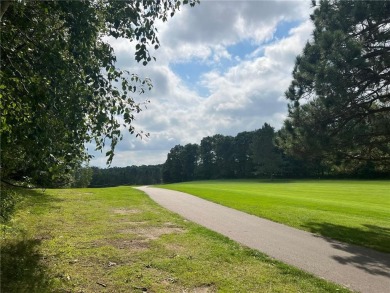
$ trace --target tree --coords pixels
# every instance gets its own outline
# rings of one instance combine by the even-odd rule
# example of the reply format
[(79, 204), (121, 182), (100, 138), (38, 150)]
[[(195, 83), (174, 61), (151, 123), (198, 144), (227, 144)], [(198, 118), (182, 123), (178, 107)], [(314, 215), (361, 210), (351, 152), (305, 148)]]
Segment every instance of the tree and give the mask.
[(286, 94), (289, 103), (289, 114), (278, 142), (288, 153), (302, 158), (309, 157), (312, 162), (320, 163), (325, 166), (340, 167), (350, 171), (365, 165), (374, 163), (378, 170), (385, 170), (390, 164), (390, 12), (390, 2), (384, 1), (321, 0), (312, 17), (315, 27), (313, 40), (307, 43), (301, 55), (297, 57), (291, 84)]
[(215, 163), (215, 175), (214, 173), (215, 178), (234, 178), (234, 154), (233, 152), (234, 138), (230, 136), (215, 135), (211, 138), (213, 138), (213, 144), (216, 158)]
[(167, 159), (163, 166), (163, 181), (168, 183), (177, 182), (182, 182), (183, 180), (183, 172), (182, 155), (184, 151), (184, 147), (180, 145), (177, 145), (171, 149), (167, 156)]
[(196, 170), (198, 166), (199, 156), (199, 146), (196, 144), (188, 144), (184, 146), (177, 145), (171, 149), (167, 156), (167, 159), (163, 166), (163, 181), (169, 183), (176, 182), (191, 181), (195, 179), (196, 174)]
[(253, 162), (251, 155), (250, 147), (255, 131), (245, 132), (238, 133), (236, 137), (234, 138), (233, 147), (234, 172), (236, 178), (249, 178), (253, 177), (253, 173), (254, 169)]
[(182, 170), (182, 172), (183, 176), (182, 181), (191, 181), (195, 179), (196, 175), (196, 171), (198, 167), (199, 155), (199, 146), (196, 144), (186, 144), (181, 154)]
[(200, 155), (199, 174), (201, 179), (212, 179), (214, 178), (214, 174), (216, 158), (212, 137), (207, 136), (202, 139), (200, 145)]
[(94, 187), (119, 186), (117, 185), (135, 185), (156, 184), (161, 183), (161, 173), (162, 165), (149, 165), (147, 166), (143, 165), (141, 166), (135, 166), (119, 167), (107, 168), (103, 169), (96, 167), (91, 167), (92, 173), (92, 178), (89, 186)]
[(74, 180), (71, 185), (73, 187), (81, 188), (85, 188), (89, 186), (91, 182), (93, 174), (93, 169), (88, 166), (78, 166), (74, 171), (74, 176), (73, 174), (74, 179), (72, 180)]
[[(103, 150), (106, 145), (111, 146), (107, 153), (108, 163), (112, 161), (116, 144), (122, 137), (121, 129), (123, 125), (133, 134), (143, 136), (142, 131), (136, 131), (132, 123), (134, 116), (142, 110), (142, 104), (136, 103), (133, 96), (142, 93), (151, 88), (150, 80), (141, 78), (134, 74), (118, 69), (115, 54), (107, 41), (108, 37), (117, 38), (125, 38), (136, 42), (135, 59), (145, 65), (153, 59), (148, 49), (153, 46), (156, 50), (159, 46), (155, 24), (157, 18), (165, 21), (179, 9), (182, 2), (175, 0), (150, 1), (146, 0), (130, 1), (85, 1), (1, 1), (1, 36), (0, 109), (2, 114), (0, 127), (1, 141), (1, 161), (2, 177), (11, 180), (24, 180), (28, 177), (33, 179), (38, 184), (48, 181), (62, 181), (62, 174), (70, 173), (79, 162), (90, 159), (84, 143), (95, 142), (97, 150)], [(193, 6), (197, 0), (183, 1)]]
[(262, 128), (255, 132), (250, 148), (254, 165), (255, 165), (255, 173), (259, 176), (268, 176), (272, 179), (274, 175), (282, 173), (281, 169), (282, 163), (282, 152), (275, 146), (274, 141), (275, 135), (274, 128), (269, 125), (270, 124), (265, 123)]

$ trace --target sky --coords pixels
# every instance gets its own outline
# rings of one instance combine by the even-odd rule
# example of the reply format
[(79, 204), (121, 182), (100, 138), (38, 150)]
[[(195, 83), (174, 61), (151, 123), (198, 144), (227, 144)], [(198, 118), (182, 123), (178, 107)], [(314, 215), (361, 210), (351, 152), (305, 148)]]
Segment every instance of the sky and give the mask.
[[(268, 123), (276, 129), (280, 129), (287, 114), (287, 102), (284, 95), (291, 81), (295, 59), (312, 35), (313, 25), (310, 19), (311, 1), (281, 0), (224, 1), (212, 0), (201, 0), (200, 4), (193, 7), (185, 6), (168, 21), (157, 25), (159, 33), (160, 48), (149, 52), (157, 59), (144, 66), (134, 60), (135, 44), (123, 39), (110, 39), (109, 41), (117, 56), (117, 66), (152, 80), (153, 89), (143, 95), (133, 97), (139, 102), (150, 101), (145, 110), (135, 116), (134, 125), (138, 131), (143, 131), (150, 134), (148, 138), (139, 139), (123, 130), (124, 136), (117, 146), (114, 159), (111, 166), (122, 167), (134, 165), (152, 165), (164, 163), (171, 148), (178, 144), (199, 143), (203, 137), (219, 134), (234, 136), (241, 132), (259, 129), (264, 123)], [(89, 166), (107, 167), (104, 153), (93, 151), (93, 145), (86, 145), (93, 157)]]

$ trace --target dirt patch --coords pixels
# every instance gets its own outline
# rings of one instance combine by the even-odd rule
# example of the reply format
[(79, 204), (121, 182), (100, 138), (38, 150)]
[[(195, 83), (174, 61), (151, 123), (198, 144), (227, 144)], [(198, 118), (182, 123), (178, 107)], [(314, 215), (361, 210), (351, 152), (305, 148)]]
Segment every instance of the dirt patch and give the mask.
[(117, 221), (121, 223), (121, 225), (137, 226), (141, 226), (144, 225), (148, 223), (147, 221), (128, 221), (128, 219), (126, 218), (122, 218), (124, 219), (120, 219)]
[(185, 229), (176, 226), (170, 225), (172, 226), (166, 225), (168, 226), (156, 227), (144, 227), (146, 228), (139, 227), (135, 227), (130, 229), (126, 229), (118, 231), (119, 233), (124, 234), (136, 234), (143, 238), (147, 240), (153, 240), (157, 239), (163, 235), (170, 234), (176, 234), (185, 232)]
[(137, 240), (139, 239), (131, 240), (126, 240), (118, 239), (116, 240), (110, 240), (109, 243), (113, 246), (119, 249), (127, 249), (139, 251), (143, 251), (149, 249), (149, 241), (145, 240)]
[(154, 227), (156, 228), (141, 229), (138, 231), (137, 232), (148, 239), (152, 240), (157, 239), (161, 236), (167, 234), (176, 234), (183, 233), (184, 231), (184, 229), (176, 227)]
[(140, 211), (136, 209), (128, 209), (122, 208), (120, 209), (115, 209), (111, 211), (115, 214), (122, 215), (136, 214), (141, 212)]
[(173, 252), (180, 253), (183, 251), (185, 251), (185, 248), (183, 246), (173, 242), (171, 243), (169, 243), (165, 244), (166, 249)]
[[(147, 222), (132, 222), (130, 221), (125, 224), (126, 229), (121, 229), (116, 232), (119, 234), (124, 235), (118, 238), (110, 239), (104, 239), (96, 241), (91, 244), (92, 247), (96, 247), (109, 245), (119, 249), (126, 249), (139, 251), (142, 250), (147, 250), (150, 246), (150, 241), (155, 240), (159, 238), (163, 235), (170, 234), (175, 234), (182, 233), (186, 231), (184, 228), (179, 227), (173, 223), (168, 222), (163, 224), (163, 226), (158, 227), (152, 226), (154, 227), (147, 226)], [(128, 212), (131, 210), (124, 210), (115, 210), (117, 213)]]
[(181, 228), (176, 224), (171, 222), (167, 222), (163, 224), (165, 227), (174, 228)]
[(41, 234), (34, 237), (34, 239), (38, 241), (46, 240), (50, 240), (54, 238), (49, 234)]
[(187, 289), (182, 292), (185, 293), (206, 293), (217, 292), (216, 288), (214, 284), (205, 284), (207, 285), (202, 285), (191, 289)]
[(110, 246), (114, 247), (118, 249), (124, 249), (138, 251), (143, 251), (149, 249), (149, 241), (144, 239), (134, 239), (130, 240), (124, 239), (105, 239), (107, 240), (102, 240), (94, 242), (91, 246), (94, 247), (106, 246)]

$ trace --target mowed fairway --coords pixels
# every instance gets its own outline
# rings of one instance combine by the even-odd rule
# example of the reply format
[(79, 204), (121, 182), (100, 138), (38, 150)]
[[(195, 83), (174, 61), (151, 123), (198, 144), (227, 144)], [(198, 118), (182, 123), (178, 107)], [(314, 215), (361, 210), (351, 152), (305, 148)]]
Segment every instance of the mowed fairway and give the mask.
[(163, 185), (159, 187), (185, 192), (238, 210), (239, 210), (291, 226), (345, 242), (368, 247), (385, 252), (390, 252), (390, 181), (332, 181), (328, 180), (308, 181), (282, 181), (264, 182), (256, 180), (236, 181), (207, 181), (182, 183)]
[(158, 206), (143, 193), (130, 187), (119, 187), (102, 189), (76, 189), (48, 190), (43, 194), (39, 192), (29, 192), (12, 221), (3, 228), (1, 242), (1, 292), (86, 292), (266, 292), (349, 292), (348, 290), (315, 277), (272, 259), (257, 251), (246, 248), (220, 235), (192, 223)]

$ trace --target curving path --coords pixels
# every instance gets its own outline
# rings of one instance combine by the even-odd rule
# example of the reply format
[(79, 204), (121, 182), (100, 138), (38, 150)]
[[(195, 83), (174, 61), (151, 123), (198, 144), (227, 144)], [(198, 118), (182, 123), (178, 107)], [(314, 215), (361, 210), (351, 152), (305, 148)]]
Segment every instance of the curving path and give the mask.
[(169, 190), (145, 186), (137, 188), (147, 194), (160, 205), (179, 214), (185, 218), (217, 232), (251, 248), (256, 249), (276, 259), (333, 282), (338, 283), (350, 289), (366, 293), (390, 293), (390, 254), (383, 253), (329, 239), (267, 220), (207, 201), (185, 193)]

